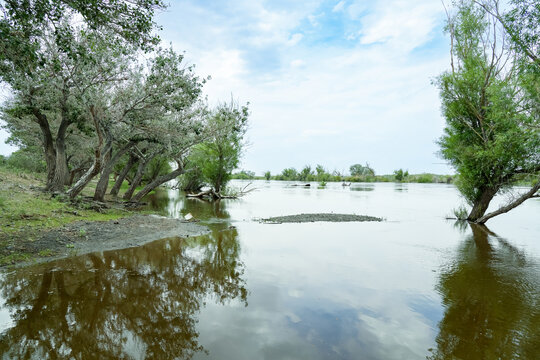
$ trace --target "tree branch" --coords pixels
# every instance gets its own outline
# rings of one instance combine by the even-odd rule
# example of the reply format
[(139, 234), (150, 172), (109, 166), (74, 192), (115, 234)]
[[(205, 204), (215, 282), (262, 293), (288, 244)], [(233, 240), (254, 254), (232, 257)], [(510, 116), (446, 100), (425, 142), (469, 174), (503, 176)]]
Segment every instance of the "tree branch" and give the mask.
[(483, 216), (475, 222), (483, 224), (488, 220), (496, 216), (507, 212), (518, 206), (525, 201), (530, 198), (536, 197), (540, 197), (540, 195), (536, 194), (540, 189), (540, 177), (535, 185), (528, 191), (516, 199), (505, 206), (500, 207), (498, 210), (494, 211)]

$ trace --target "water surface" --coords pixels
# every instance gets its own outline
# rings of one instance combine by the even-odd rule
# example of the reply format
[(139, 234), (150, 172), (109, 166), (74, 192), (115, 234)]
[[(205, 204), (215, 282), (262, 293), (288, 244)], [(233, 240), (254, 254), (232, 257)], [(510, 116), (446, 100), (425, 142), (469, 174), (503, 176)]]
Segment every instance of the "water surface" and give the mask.
[[(0, 350), (4, 358), (266, 359), (536, 359), (540, 339), (540, 200), (530, 200), (518, 209), (489, 222), (489, 229), (458, 225), (444, 218), (461, 203), (454, 186), (433, 184), (353, 184), (350, 188), (331, 183), (325, 189), (293, 187), (289, 183), (260, 181), (253, 184), (258, 189), (243, 198), (212, 203), (186, 198), (172, 189), (150, 197), (150, 204), (176, 218), (190, 213), (211, 227), (212, 234), (199, 238), (165, 239), (137, 248), (97, 253), (5, 272), (0, 276)], [(274, 216), (316, 212), (345, 213), (383, 217), (386, 222), (341, 223), (263, 224), (256, 220)]]

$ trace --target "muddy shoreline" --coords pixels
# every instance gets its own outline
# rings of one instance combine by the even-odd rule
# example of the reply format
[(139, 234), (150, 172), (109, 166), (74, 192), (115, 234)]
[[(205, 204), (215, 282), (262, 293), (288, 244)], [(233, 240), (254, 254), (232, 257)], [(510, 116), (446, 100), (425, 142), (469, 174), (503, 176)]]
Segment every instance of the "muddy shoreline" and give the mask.
[(96, 222), (80, 221), (47, 231), (37, 239), (26, 245), (26, 251), (35, 255), (37, 258), (17, 264), (17, 266), (24, 266), (34, 263), (90, 253), (140, 246), (161, 239), (175, 237), (190, 237), (204, 235), (210, 231), (207, 227), (196, 223), (153, 215), (136, 215), (128, 217), (104, 222)]

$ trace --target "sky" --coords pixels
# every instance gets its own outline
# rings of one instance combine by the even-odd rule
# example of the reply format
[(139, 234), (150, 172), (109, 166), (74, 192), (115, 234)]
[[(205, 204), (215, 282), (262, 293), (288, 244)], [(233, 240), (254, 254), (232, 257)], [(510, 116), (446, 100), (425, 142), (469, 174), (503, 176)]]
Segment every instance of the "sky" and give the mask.
[[(163, 28), (160, 34), (164, 44), (185, 53), (186, 62), (195, 64), (199, 76), (212, 76), (204, 89), (211, 105), (233, 98), (241, 103), (250, 102), (250, 127), (247, 134), (248, 143), (240, 167), (261, 174), (268, 169), (274, 174), (289, 166), (300, 169), (305, 165), (324, 165), (327, 169), (347, 173), (350, 165), (368, 163), (379, 174), (388, 174), (399, 168), (407, 169), (412, 173), (430, 172), (442, 174), (453, 172), (437, 154), (436, 140), (441, 136), (444, 122), (440, 114), (439, 90), (431, 83), (439, 74), (449, 68), (449, 40), (443, 30), (446, 15), (442, 3), (436, 0), (340, 0), (325, 1), (315, 0), (295, 1), (273, 0), (171, 0), (169, 8), (158, 15), (156, 20)], [(10, 150), (1, 143), (0, 153), (7, 154)], [(0, 142), (7, 136), (0, 132)]]

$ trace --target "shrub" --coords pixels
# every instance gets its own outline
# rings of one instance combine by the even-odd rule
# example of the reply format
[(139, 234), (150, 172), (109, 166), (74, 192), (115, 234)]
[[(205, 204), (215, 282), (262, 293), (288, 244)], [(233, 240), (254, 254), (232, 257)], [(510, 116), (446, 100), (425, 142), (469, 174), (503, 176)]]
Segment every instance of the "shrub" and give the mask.
[(41, 173), (46, 171), (46, 164), (41, 155), (31, 151), (22, 149), (14, 152), (9, 157), (4, 160), (7, 166), (17, 169), (23, 170), (36, 173)]
[(418, 177), (417, 182), (420, 183), (431, 183), (435, 180), (434, 179), (432, 174), (422, 174)]

